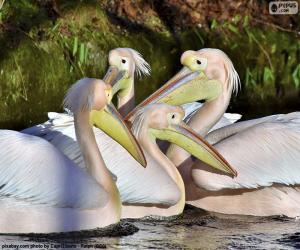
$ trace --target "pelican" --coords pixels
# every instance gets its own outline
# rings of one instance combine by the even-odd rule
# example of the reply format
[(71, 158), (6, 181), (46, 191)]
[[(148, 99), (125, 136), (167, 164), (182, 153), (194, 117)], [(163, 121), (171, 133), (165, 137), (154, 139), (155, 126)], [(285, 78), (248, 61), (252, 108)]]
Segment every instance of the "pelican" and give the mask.
[[(144, 103), (163, 102), (177, 104), (195, 101), (197, 94), (206, 102), (191, 119), (188, 124), (199, 134), (205, 137), (238, 172), (238, 176), (234, 179), (217, 171), (212, 171), (202, 162), (192, 160), (189, 153), (172, 144), (168, 150), (167, 155), (178, 168), (185, 183), (187, 203), (211, 211), (229, 214), (237, 214), (261, 216), (280, 215), (295, 217), (300, 215), (300, 112), (275, 115), (247, 121), (239, 122), (216, 130), (206, 135), (225, 112), (231, 97), (232, 92), (237, 91), (239, 87), (239, 77), (226, 53), (216, 49), (204, 49), (197, 51), (188, 51), (183, 54), (181, 61), (188, 69), (180, 81), (170, 86), (165, 86)], [(202, 73), (204, 81), (200, 78)], [(137, 112), (134, 110), (131, 115)], [(199, 93), (195, 93), (197, 88)]]
[[(93, 132), (92, 125), (102, 128), (111, 136), (126, 145), (132, 154), (140, 157), (140, 161), (144, 164), (144, 159), (136, 142), (116, 111), (108, 104), (111, 99), (111, 86), (101, 80), (84, 78), (74, 84), (67, 94), (64, 101), (66, 107), (74, 113), (74, 118), (76, 137), (84, 159), (86, 171), (83, 170), (56, 148), (44, 139), (15, 131), (5, 130), (0, 130), (0, 219), (0, 233), (42, 233), (65, 232), (103, 227), (119, 222), (121, 214), (121, 202), (118, 189), (99, 152)], [(123, 168), (121, 163), (118, 168)]]
[[(146, 158), (147, 164), (147, 168), (143, 172), (138, 170), (133, 172), (129, 182), (125, 187), (129, 196), (123, 198), (122, 215), (123, 218), (139, 218), (152, 215), (165, 217), (181, 214), (184, 208), (185, 202), (185, 189), (183, 181), (176, 167), (161, 151), (156, 143), (156, 139), (165, 140), (173, 143), (186, 150), (197, 158), (208, 164), (209, 166), (226, 173), (230, 176), (236, 176), (236, 172), (221, 155), (184, 123), (183, 120), (185, 114), (183, 109), (178, 106), (174, 106), (163, 104), (157, 104), (147, 105), (136, 112), (133, 118), (132, 130), (142, 148)], [(159, 203), (150, 202), (152, 195), (158, 195), (166, 189), (165, 179), (163, 183), (160, 180), (163, 174), (167, 174), (176, 185), (168, 188), (169, 194)], [(144, 192), (148, 192), (148, 197), (144, 200), (137, 200), (139, 191), (136, 187), (142, 187)], [(120, 161), (129, 161), (128, 155), (122, 154)], [(157, 184), (145, 186), (151, 179)], [(156, 185), (160, 190), (156, 190)]]
[(145, 75), (149, 76), (151, 71), (150, 66), (144, 59), (140, 53), (130, 48), (117, 48), (110, 51), (108, 56), (109, 68), (104, 78), (104, 81), (112, 84), (113, 88), (113, 97), (116, 93), (118, 98), (118, 103), (117, 107), (120, 113), (124, 116), (135, 107), (135, 98), (134, 77), (135, 73), (138, 76)]

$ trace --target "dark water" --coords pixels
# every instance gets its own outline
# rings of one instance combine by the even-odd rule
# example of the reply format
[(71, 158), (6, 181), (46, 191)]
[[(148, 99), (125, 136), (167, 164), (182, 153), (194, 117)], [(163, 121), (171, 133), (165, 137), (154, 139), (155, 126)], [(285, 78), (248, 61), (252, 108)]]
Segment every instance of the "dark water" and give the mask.
[(23, 248), (32, 249), (99, 249), (103, 248), (112, 249), (300, 249), (300, 220), (277, 216), (273, 217), (263, 217), (224, 215), (212, 213), (208, 213), (198, 209), (186, 208), (184, 215), (177, 219), (169, 221), (162, 221), (150, 219), (146, 220), (131, 220), (125, 221), (139, 228), (139, 231), (132, 235), (119, 237), (77, 237), (62, 239), (50, 239), (10, 236), (0, 236), (0, 243), (3, 249), (17, 249), (15, 248), (6, 248), (4, 244), (8, 245), (12, 244), (19, 245), (19, 249)]

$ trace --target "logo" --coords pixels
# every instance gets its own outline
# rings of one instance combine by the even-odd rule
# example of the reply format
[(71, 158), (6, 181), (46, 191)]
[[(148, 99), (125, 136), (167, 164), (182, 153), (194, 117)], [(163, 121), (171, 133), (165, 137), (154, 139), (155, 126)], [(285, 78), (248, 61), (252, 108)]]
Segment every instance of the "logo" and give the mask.
[(298, 12), (298, 2), (296, 1), (271, 1), (269, 4), (269, 13), (273, 15), (286, 15), (297, 14)]

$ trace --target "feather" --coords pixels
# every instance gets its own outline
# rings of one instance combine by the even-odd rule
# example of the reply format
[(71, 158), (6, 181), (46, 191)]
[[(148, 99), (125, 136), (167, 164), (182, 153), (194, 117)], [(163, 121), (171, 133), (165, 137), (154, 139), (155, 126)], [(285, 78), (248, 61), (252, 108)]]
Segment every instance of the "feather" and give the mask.
[(84, 78), (79, 80), (74, 84), (71, 87), (64, 98), (63, 105), (66, 109), (70, 110), (73, 114), (81, 111), (86, 110), (90, 111), (92, 108), (94, 104), (94, 98), (95, 88), (97, 84), (101, 84), (102, 82), (101, 80), (93, 78)]
[(108, 199), (108, 195), (104, 189), (89, 175), (75, 165), (52, 145), (41, 138), (13, 131), (5, 130), (1, 130), (0, 133), (0, 188), (0, 198), (3, 202), (8, 198), (24, 203), (31, 204), (41, 204), (52, 207), (89, 208), (101, 207), (105, 205)]
[[(290, 113), (291, 114), (271, 116), (263, 119), (264, 121), (245, 128), (240, 131), (226, 137), (214, 146), (224, 157), (238, 172), (238, 176), (233, 179), (231, 177), (207, 171), (207, 167), (198, 162), (193, 166), (192, 175), (195, 182), (198, 186), (207, 190), (213, 191), (225, 189), (254, 189), (260, 187), (267, 187), (275, 184), (292, 185), (296, 185), (300, 184), (300, 112)], [(228, 129), (228, 127), (219, 130), (219, 134), (224, 129)], [(230, 126), (238, 127), (239, 123)]]
[[(225, 126), (232, 124), (241, 119), (242, 115), (233, 113), (225, 113), (218, 122), (214, 125), (210, 131), (210, 132)], [(185, 114), (184, 121), (187, 123), (197, 111), (201, 108), (203, 104), (198, 102), (194, 102), (192, 103), (188, 103), (181, 105), (184, 110), (185, 110)]]
[(237, 94), (239, 90), (241, 87), (240, 80), (239, 76), (234, 67), (232, 62), (228, 56), (221, 50), (213, 48), (205, 48), (198, 51), (199, 52), (205, 52), (214, 53), (218, 55), (218, 57), (223, 58), (224, 62), (224, 64), (227, 74), (227, 79), (224, 81), (228, 83), (227, 84), (228, 89), (232, 90), (233, 93)]
[[(99, 129), (94, 128), (95, 137), (100, 151), (106, 165), (110, 172), (117, 177), (117, 185), (123, 203), (147, 203), (167, 205), (171, 205), (176, 204), (177, 200), (170, 198), (170, 194), (175, 194), (172, 196), (180, 196), (180, 191), (169, 175), (161, 168), (159, 163), (151, 159), (151, 157), (147, 157), (148, 167), (145, 169), (140, 167), (137, 162), (133, 159), (125, 149)], [(76, 140), (74, 125), (69, 124), (67, 120), (67, 126), (63, 126), (63, 124), (55, 125), (54, 126), (55, 120), (49, 121), (52, 125), (42, 129), (42, 133), (38, 131), (43, 126), (35, 126), (35, 128), (27, 131), (32, 132), (35, 134), (41, 134), (43, 138), (47, 140), (72, 160), (81, 168), (85, 170), (85, 167), (79, 146)], [(57, 119), (61, 119), (59, 115)]]
[(130, 52), (132, 55), (133, 59), (135, 63), (135, 71), (138, 76), (145, 75), (149, 76), (151, 72), (151, 68), (148, 62), (144, 60), (144, 59), (140, 53), (135, 50), (131, 48), (127, 48)]

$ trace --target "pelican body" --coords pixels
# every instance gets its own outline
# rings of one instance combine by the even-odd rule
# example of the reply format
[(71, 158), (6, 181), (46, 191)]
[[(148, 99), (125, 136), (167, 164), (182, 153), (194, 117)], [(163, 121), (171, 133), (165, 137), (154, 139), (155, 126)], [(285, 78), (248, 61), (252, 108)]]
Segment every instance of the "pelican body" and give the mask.
[[(237, 177), (232, 178), (217, 171), (212, 171), (201, 161), (192, 159), (189, 153), (172, 144), (167, 152), (168, 156), (177, 167), (184, 181), (186, 189), (186, 202), (195, 206), (212, 211), (230, 214), (240, 214), (261, 216), (280, 215), (295, 217), (300, 215), (299, 170), (300, 172), (300, 112), (283, 115), (276, 115), (253, 120), (240, 122), (220, 128), (208, 133), (223, 115), (230, 101), (232, 92), (237, 92), (239, 85), (239, 78), (230, 60), (224, 52), (216, 49), (204, 49), (197, 51), (186, 51), (180, 59), (184, 67), (179, 73), (164, 86), (149, 97), (139, 107), (157, 102), (171, 103), (176, 105), (195, 101), (200, 98), (205, 101), (204, 105), (193, 114), (188, 123), (197, 133), (203, 136), (209, 141), (237, 172)], [(137, 110), (133, 110), (125, 119), (130, 120)], [(181, 78), (175, 83), (174, 78)]]
[[(76, 136), (86, 167), (85, 171), (47, 141), (41, 138), (10, 130), (0, 130), (0, 137), (0, 233), (12, 233), (16, 234), (29, 233), (42, 233), (65, 232), (92, 229), (103, 227), (116, 223), (120, 220), (121, 212), (121, 202), (118, 189), (99, 152), (92, 129), (93, 125), (106, 128), (104, 116), (112, 122), (111, 127), (115, 124), (123, 124), (122, 132), (130, 135), (130, 132), (117, 115), (109, 111), (108, 104), (111, 98), (111, 86), (100, 80), (84, 78), (73, 85), (66, 96), (65, 104), (74, 114), (74, 120)], [(137, 155), (141, 152), (134, 139), (128, 150)], [(118, 135), (111, 132), (110, 136), (118, 139)]]

